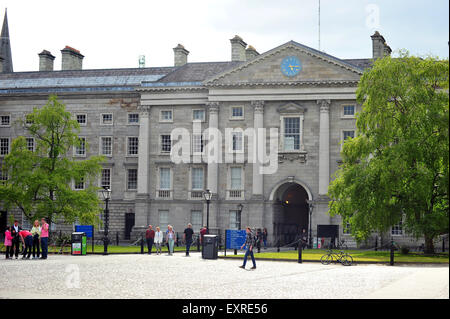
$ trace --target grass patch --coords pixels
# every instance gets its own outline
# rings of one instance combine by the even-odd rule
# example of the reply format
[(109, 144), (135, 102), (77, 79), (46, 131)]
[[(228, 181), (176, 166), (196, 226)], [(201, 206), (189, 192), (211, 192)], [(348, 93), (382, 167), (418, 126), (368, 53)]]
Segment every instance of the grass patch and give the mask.
[[(438, 263), (449, 264), (449, 254), (445, 253), (437, 254), (430, 256), (419, 253), (411, 253), (404, 255), (397, 251), (394, 254), (394, 262), (427, 263)], [(390, 262), (390, 251), (375, 251), (353, 250), (349, 250), (347, 251), (353, 258), (354, 262)], [(298, 260), (298, 252), (294, 250), (278, 252), (267, 252), (255, 253), (255, 258), (281, 259)], [(302, 251), (302, 259), (305, 260), (320, 261), (321, 257), (326, 253), (326, 250), (316, 249), (308, 249)], [(242, 255), (233, 255), (232, 251), (227, 251), (227, 257), (238, 258), (242, 258)]]

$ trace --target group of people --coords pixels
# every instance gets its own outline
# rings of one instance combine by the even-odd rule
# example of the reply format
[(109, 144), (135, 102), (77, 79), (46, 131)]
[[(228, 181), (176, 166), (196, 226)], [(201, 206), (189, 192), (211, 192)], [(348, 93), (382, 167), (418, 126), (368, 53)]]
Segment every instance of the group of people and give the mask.
[[(153, 244), (155, 246), (157, 255), (161, 255), (162, 246), (165, 242), (168, 246), (169, 253), (168, 251), (169, 256), (172, 256), (174, 251), (174, 246), (177, 242), (177, 238), (176, 234), (172, 225), (168, 225), (167, 229), (164, 234), (157, 225), (155, 232), (152, 225), (149, 225), (145, 235), (148, 249), (148, 254), (152, 253)], [(192, 228), (192, 224), (189, 223), (183, 233), (183, 240), (186, 245), (186, 256), (190, 256), (189, 254), (190, 248), (193, 242), (193, 238), (194, 232)], [(204, 227), (200, 230), (201, 240), (203, 239), (203, 236), (206, 232), (206, 226), (202, 226)]]
[[(15, 220), (13, 226), (6, 227), (4, 245), (6, 248), (6, 259), (11, 259), (15, 256), (17, 260), (20, 252), (20, 243), (22, 242), (23, 251), (22, 254), (22, 259), (30, 259), (32, 253), (34, 259), (47, 259), (48, 251), (48, 245), (49, 225), (43, 217), (40, 223), (36, 219), (31, 230), (22, 229), (17, 220)], [(42, 257), (41, 254), (41, 249), (42, 251)]]

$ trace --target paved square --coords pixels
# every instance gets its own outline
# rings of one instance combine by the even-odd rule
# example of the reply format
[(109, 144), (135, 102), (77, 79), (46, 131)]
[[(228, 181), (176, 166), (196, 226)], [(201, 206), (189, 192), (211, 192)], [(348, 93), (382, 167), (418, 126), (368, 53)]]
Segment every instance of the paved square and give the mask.
[(247, 271), (237, 267), (242, 264), (242, 259), (236, 260), (223, 259), (213, 260), (203, 260), (199, 253), (194, 252), (190, 258), (178, 253), (173, 256), (161, 255), (125, 255), (51, 256), (46, 260), (10, 260), (0, 259), (0, 298), (177, 298), (186, 299), (190, 298), (277, 299), (305, 299), (322, 298), (326, 299), (381, 298), (449, 298), (449, 266), (407, 266), (359, 265), (348, 267), (337, 265), (324, 266), (319, 263), (306, 263), (257, 261), (257, 270), (250, 271), (251, 261), (247, 264)]

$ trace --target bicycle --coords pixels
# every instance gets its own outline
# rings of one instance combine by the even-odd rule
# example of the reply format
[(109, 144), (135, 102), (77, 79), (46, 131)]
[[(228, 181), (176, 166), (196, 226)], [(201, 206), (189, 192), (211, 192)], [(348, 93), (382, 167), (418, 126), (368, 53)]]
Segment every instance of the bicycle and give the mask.
[(321, 262), (323, 265), (327, 265), (335, 261), (340, 262), (342, 265), (347, 266), (351, 266), (353, 262), (353, 260), (352, 256), (345, 252), (341, 251), (337, 253), (330, 249), (331, 250), (328, 250), (326, 254), (321, 257)]
[(54, 254), (63, 254), (64, 252), (68, 247), (69, 251), (71, 248), (71, 241), (67, 240), (68, 239), (63, 239), (60, 245), (59, 244), (55, 242), (50, 244), (48, 247), (48, 251), (52, 252)]

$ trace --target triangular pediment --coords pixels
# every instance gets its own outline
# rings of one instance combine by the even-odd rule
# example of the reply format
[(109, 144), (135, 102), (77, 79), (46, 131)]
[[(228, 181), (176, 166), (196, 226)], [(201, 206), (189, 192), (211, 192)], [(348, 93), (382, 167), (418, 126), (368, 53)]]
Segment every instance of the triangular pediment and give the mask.
[(306, 110), (306, 108), (302, 106), (292, 102), (290, 102), (288, 103), (283, 105), (278, 108), (278, 113), (283, 114), (303, 114)]
[[(338, 82), (344, 82), (348, 81), (352, 82), (359, 81), (362, 74), (363, 70), (357, 67), (337, 58), (320, 51), (305, 46), (293, 41), (287, 43), (260, 55), (253, 59), (204, 81), (204, 85), (241, 85), (297, 83)], [(295, 56), (301, 63), (301, 69), (298, 74), (291, 76), (283, 74), (281, 66), (284, 58)]]

